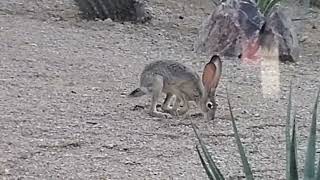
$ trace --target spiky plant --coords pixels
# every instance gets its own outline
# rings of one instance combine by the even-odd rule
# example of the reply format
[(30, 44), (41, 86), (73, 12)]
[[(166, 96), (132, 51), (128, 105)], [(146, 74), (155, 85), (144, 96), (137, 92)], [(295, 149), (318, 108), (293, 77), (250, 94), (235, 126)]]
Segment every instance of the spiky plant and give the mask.
[[(266, 17), (268, 16), (274, 6), (280, 3), (285, 0), (254, 0), (254, 1), (257, 5), (260, 12)], [(214, 5), (217, 6), (221, 4), (223, 2), (227, 0), (211, 0)]]
[(273, 7), (278, 4), (282, 2), (280, 1), (284, 1), (282, 0), (256, 0), (257, 5), (261, 13), (266, 17), (269, 15)]
[[(292, 92), (290, 87), (288, 108), (286, 130), (286, 142), (287, 146), (286, 147), (287, 159), (286, 174), (287, 180), (299, 180), (298, 169), (298, 163), (297, 165), (298, 160), (296, 154), (297, 154), (296, 131), (296, 113), (293, 114), (292, 129), (291, 126), (291, 111), (292, 113), (291, 96)], [(305, 153), (305, 161), (303, 174), (304, 180), (320, 180), (320, 156), (317, 168), (315, 164), (316, 150), (316, 134), (317, 116), (317, 112), (319, 100), (320, 88), (319, 89), (316, 96), (316, 100), (314, 106), (312, 114), (312, 118), (309, 135), (307, 149)]]
[[(310, 133), (309, 133), (307, 149), (306, 154), (304, 170), (304, 180), (320, 180), (320, 157), (319, 157), (317, 170), (315, 165), (316, 145), (316, 136), (317, 116), (317, 112), (319, 100), (320, 88), (319, 88), (313, 110), (312, 115), (312, 120), (310, 128)], [(294, 127), (291, 131), (295, 131)], [(290, 172), (289, 172), (290, 174), (292, 173)]]
[[(202, 155), (198, 146), (196, 146), (196, 149), (198, 153), (201, 162), (205, 170), (207, 175), (210, 180), (223, 180), (225, 179), (218, 168), (215, 164), (206, 147), (203, 141), (199, 135), (194, 125), (192, 123), (192, 126), (198, 140), (204, 156)], [(228, 93), (227, 94), (227, 98), (228, 102), (229, 110), (231, 117), (232, 125), (234, 133), (235, 140), (238, 148), (243, 166), (243, 171), (247, 180), (253, 180), (253, 174), (246, 156), (245, 153), (243, 146), (240, 139), (234, 118)]]
[[(299, 180), (298, 167), (297, 151), (296, 130), (296, 115), (295, 111), (293, 115), (293, 120), (291, 120), (292, 104), (292, 89), (290, 84), (289, 100), (287, 112), (286, 131), (286, 180)], [(314, 106), (312, 114), (312, 120), (310, 129), (310, 133), (308, 139), (308, 143), (306, 153), (303, 178), (305, 180), (320, 180), (320, 156), (319, 158), (317, 168), (315, 164), (316, 146), (316, 132), (317, 112), (319, 100), (320, 88), (319, 89), (316, 96), (316, 100)], [(198, 154), (202, 165), (207, 175), (210, 180), (224, 180), (225, 178), (221, 173), (219, 169), (216, 165), (209, 153), (203, 141), (199, 135), (194, 125), (192, 124), (193, 129), (199, 142), (202, 152), (202, 154), (198, 145), (196, 148)], [(229, 98), (228, 93), (227, 94), (228, 104), (231, 117), (232, 125), (236, 142), (243, 166), (244, 173), (247, 180), (254, 180), (253, 175), (242, 145), (235, 122), (233, 115)]]

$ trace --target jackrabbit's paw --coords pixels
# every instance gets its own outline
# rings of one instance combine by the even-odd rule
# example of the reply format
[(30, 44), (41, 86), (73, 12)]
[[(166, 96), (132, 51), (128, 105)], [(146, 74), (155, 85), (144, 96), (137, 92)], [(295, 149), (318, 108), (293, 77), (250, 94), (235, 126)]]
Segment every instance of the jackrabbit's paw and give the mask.
[(156, 117), (170, 119), (172, 118), (172, 115), (168, 113), (164, 113), (156, 111), (152, 111), (151, 113), (150, 111), (150, 115), (154, 117)]
[(178, 108), (177, 113), (179, 116), (184, 116), (188, 111), (188, 109), (179, 109)]
[(183, 118), (181, 119), (191, 119), (191, 115), (189, 113), (185, 113), (182, 115), (179, 116)]
[(179, 113), (175, 110), (169, 109), (165, 109), (167, 110), (162, 110), (166, 113), (168, 113), (172, 115), (173, 116), (179, 116)]

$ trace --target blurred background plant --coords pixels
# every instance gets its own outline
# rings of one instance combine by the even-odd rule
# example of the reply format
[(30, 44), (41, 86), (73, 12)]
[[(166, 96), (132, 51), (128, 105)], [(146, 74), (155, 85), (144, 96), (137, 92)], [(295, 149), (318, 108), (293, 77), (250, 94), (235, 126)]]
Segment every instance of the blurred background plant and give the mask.
[(260, 11), (264, 16), (268, 16), (273, 7), (278, 4), (282, 2), (280, 1), (285, 1), (283, 0), (257, 0), (256, 2), (258, 7)]
[(85, 19), (92, 20), (99, 19), (104, 20), (109, 18), (115, 21), (122, 21), (141, 22), (143, 23), (151, 19), (150, 13), (147, 9), (143, 1), (135, 0), (75, 0), (76, 4), (79, 8), (81, 15)]

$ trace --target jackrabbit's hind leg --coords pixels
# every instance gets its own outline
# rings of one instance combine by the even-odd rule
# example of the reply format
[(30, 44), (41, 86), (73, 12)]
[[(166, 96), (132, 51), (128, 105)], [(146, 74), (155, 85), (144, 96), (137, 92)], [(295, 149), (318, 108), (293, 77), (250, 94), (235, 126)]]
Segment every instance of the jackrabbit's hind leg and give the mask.
[(152, 88), (152, 100), (151, 105), (150, 112), (149, 112), (151, 116), (159, 117), (164, 118), (171, 118), (171, 115), (168, 113), (164, 113), (157, 111), (157, 108), (156, 108), (159, 97), (160, 98), (163, 87), (163, 80), (162, 76), (156, 76), (153, 83)]

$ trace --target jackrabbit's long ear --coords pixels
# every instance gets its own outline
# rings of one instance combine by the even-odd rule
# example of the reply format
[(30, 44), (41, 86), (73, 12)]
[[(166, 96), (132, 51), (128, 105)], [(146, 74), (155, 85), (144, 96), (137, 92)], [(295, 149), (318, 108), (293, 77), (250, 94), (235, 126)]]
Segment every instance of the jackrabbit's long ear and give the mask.
[(221, 75), (222, 69), (222, 65), (221, 58), (217, 55), (213, 55), (211, 59), (205, 66), (203, 72), (202, 78), (202, 82), (207, 92), (209, 92), (213, 90), (215, 90), (218, 85)]

